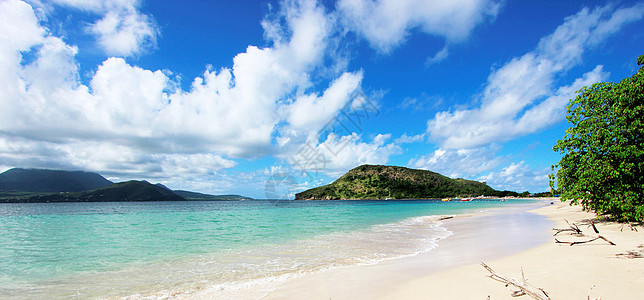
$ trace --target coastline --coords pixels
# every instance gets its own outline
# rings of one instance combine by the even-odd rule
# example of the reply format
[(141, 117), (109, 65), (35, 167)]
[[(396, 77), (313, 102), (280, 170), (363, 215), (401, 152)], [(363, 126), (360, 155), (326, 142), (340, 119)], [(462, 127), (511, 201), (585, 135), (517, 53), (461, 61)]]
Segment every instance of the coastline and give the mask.
[[(640, 299), (644, 294), (644, 258), (629, 258), (626, 254), (632, 251), (642, 256), (644, 249), (644, 230), (633, 231), (627, 226), (609, 222), (598, 222), (596, 225), (601, 235), (617, 244), (612, 246), (602, 240), (571, 246), (564, 244), (556, 244), (552, 235), (555, 231), (550, 231), (550, 240), (546, 243), (525, 251), (498, 259), (482, 260), (499, 274), (520, 280), (522, 268), (529, 285), (543, 288), (552, 299)], [(489, 273), (477, 263), (452, 268), (446, 271), (429, 275), (406, 282), (379, 299), (484, 299), (488, 296), (492, 299), (515, 299), (510, 296), (511, 290), (501, 283), (488, 278)], [(594, 214), (583, 212), (579, 206), (572, 206), (556, 201), (554, 205), (537, 209), (533, 212), (547, 217), (554, 222), (556, 228), (567, 228), (566, 219), (572, 223), (582, 220), (595, 218)], [(580, 238), (563, 235), (558, 236), (561, 241), (587, 240), (597, 235), (587, 225), (578, 227), (589, 236)]]
[[(444, 221), (443, 226), (452, 231), (453, 235), (439, 242), (439, 247), (427, 253), (408, 258), (382, 262), (376, 265), (354, 266), (306, 275), (288, 280), (278, 286), (263, 299), (484, 299), (488, 296), (492, 299), (515, 299), (510, 296), (511, 290), (502, 284), (487, 277), (489, 273), (478, 264), (484, 261), (499, 274), (516, 279), (520, 278), (522, 268), (529, 284), (546, 290), (552, 299), (585, 299), (590, 295), (591, 299), (639, 299), (644, 293), (644, 258), (625, 258), (616, 254), (644, 250), (638, 247), (644, 243), (644, 230), (632, 231), (627, 227), (620, 230), (621, 225), (612, 223), (598, 223), (597, 227), (601, 234), (617, 244), (612, 246), (600, 240), (590, 243), (572, 246), (554, 243), (552, 227), (566, 228), (565, 218), (571, 222), (593, 218), (593, 214), (581, 211), (579, 207), (553, 200), (553, 205), (546, 204), (529, 212), (515, 211), (459, 217)], [(537, 228), (525, 228), (516, 222), (539, 217), (547, 219), (548, 226)], [(579, 227), (590, 236), (592, 231), (584, 226)], [(561, 236), (563, 241), (569, 236)]]
[(321, 271), (292, 274), (279, 278), (267, 278), (260, 283), (250, 283), (237, 288), (219, 287), (215, 286), (180, 298), (195, 299), (298, 299), (304, 298), (321, 299), (374, 299), (381, 298), (398, 287), (416, 279), (455, 267), (479, 262), (481, 256), (498, 258), (529, 249), (545, 242), (549, 238), (548, 231), (553, 225), (547, 218), (527, 211), (544, 205), (544, 201), (514, 204), (497, 208), (483, 208), (479, 211), (455, 215), (451, 218), (441, 220), (439, 216), (434, 216), (432, 223), (451, 233), (444, 237), (434, 241), (439, 247), (433, 247), (430, 251), (408, 256), (382, 260), (377, 263), (355, 264), (339, 267), (334, 267)]

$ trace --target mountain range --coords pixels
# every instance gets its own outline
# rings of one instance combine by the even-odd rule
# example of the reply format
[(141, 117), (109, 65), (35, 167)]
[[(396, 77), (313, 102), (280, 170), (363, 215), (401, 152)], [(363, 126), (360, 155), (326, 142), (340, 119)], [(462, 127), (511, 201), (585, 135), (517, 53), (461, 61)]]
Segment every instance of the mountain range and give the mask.
[(113, 183), (97, 173), (81, 171), (73, 171), (38, 169), (28, 169), (14, 168), (0, 174), (0, 202), (107, 202), (130, 201), (175, 201), (198, 200), (204, 201), (213, 200), (249, 200), (253, 198), (236, 195), (213, 195), (180, 190), (174, 191), (161, 184), (152, 184), (146, 181), (138, 181), (134, 180), (120, 183)]

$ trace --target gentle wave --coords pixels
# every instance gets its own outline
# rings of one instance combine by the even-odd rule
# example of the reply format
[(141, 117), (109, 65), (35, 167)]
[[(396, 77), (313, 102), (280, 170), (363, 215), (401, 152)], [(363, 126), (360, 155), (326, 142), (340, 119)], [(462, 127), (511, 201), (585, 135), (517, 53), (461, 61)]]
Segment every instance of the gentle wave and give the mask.
[(439, 216), (424, 216), (411, 218), (394, 223), (375, 225), (366, 230), (330, 233), (313, 238), (294, 241), (282, 244), (269, 244), (256, 248), (217, 254), (210, 257), (202, 257), (195, 261), (185, 263), (180, 269), (188, 268), (192, 270), (184, 280), (192, 279), (193, 283), (169, 289), (155, 289), (150, 293), (140, 293), (123, 297), (125, 299), (137, 299), (179, 297), (205, 291), (210, 297), (225, 298), (235, 298), (241, 290), (247, 298), (249, 291), (254, 293), (252, 298), (259, 298), (270, 292), (278, 283), (313, 272), (317, 272), (354, 265), (376, 264), (383, 261), (411, 256), (430, 251), (438, 246), (437, 241), (453, 234), (440, 225)]

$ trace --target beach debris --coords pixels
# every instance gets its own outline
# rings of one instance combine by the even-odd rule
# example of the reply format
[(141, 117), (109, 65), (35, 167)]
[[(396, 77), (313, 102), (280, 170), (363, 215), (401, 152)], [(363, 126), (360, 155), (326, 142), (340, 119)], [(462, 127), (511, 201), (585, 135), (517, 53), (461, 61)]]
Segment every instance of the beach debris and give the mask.
[[(600, 239), (605, 241), (611, 245), (616, 245), (616, 244), (599, 234), (599, 231), (595, 225), (594, 221), (590, 219), (590, 226), (597, 235), (596, 237), (587, 240), (579, 241), (561, 241), (555, 237), (555, 243), (569, 244), (570, 246), (587, 243), (595, 241)], [(572, 232), (571, 234), (576, 236), (581, 237), (585, 236), (582, 231), (575, 223), (570, 223), (564, 219), (564, 221), (568, 224), (569, 228), (560, 229), (554, 228), (552, 229), (556, 231), (553, 237), (562, 232)]]
[(587, 296), (587, 300), (601, 300), (601, 296), (594, 298), (591, 299), (590, 296), (593, 289), (594, 287), (595, 289), (595, 284), (593, 284), (590, 289)]
[(607, 242), (611, 245), (615, 246), (616, 244), (611, 241), (600, 235), (599, 235), (596, 237), (588, 240), (580, 241), (571, 241), (573, 242), (567, 241), (561, 241), (555, 238), (555, 242), (557, 243), (568, 244), (571, 246), (579, 244), (582, 244), (595, 241), (596, 240), (601, 239)]
[(625, 225), (628, 224), (628, 227), (629, 225), (631, 231), (635, 231), (636, 232), (638, 231), (636, 227), (634, 227), (638, 225), (642, 226), (642, 222), (639, 222), (635, 224), (636, 225), (634, 226), (632, 222), (627, 222), (629, 223), (624, 224), (623, 223), (620, 227), (620, 232), (622, 232), (624, 228)]
[(590, 220), (590, 223), (589, 228), (591, 225), (595, 233), (599, 234), (599, 232), (595, 225), (594, 220)]
[(569, 228), (560, 229), (554, 228), (552, 229), (556, 231), (555, 234), (552, 235), (555, 236), (560, 233), (569, 231), (576, 235), (583, 236), (583, 234), (581, 230), (576, 224), (570, 224), (565, 218), (564, 221), (568, 224)]
[(485, 264), (486, 263), (481, 262), (481, 265), (491, 274), (486, 276), (505, 284), (506, 288), (511, 285), (519, 289), (519, 290), (512, 291), (511, 296), (516, 297), (527, 295), (534, 299), (541, 300), (549, 300), (550, 298), (547, 292), (545, 292), (542, 288), (538, 288), (531, 286), (528, 284), (524, 274), (523, 269), (521, 269), (521, 274), (522, 278), (520, 281), (512, 278), (508, 278), (500, 275), (495, 272), (492, 268)]

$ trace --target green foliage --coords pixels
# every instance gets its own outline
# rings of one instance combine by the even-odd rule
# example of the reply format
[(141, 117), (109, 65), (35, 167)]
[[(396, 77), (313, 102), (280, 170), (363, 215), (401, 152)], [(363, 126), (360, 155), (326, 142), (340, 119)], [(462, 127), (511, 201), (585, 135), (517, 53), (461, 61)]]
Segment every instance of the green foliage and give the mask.
[[(644, 71), (642, 66), (636, 74), (617, 83), (601, 82), (581, 89), (576, 97), (568, 106), (567, 120), (572, 124), (563, 137), (552, 149), (564, 155), (560, 162), (553, 166), (553, 170), (557, 170), (556, 175), (551, 175), (550, 184), (553, 190), (558, 189), (563, 201), (569, 200), (575, 204), (579, 203), (587, 210), (592, 210), (599, 214), (608, 214), (618, 221), (640, 221), (644, 219)], [(644, 54), (638, 58), (638, 65), (644, 65)]]
[(401, 167), (373, 165), (364, 165), (353, 169), (331, 184), (312, 189), (296, 194), (296, 199), (383, 199), (388, 197), (391, 192), (391, 198), (398, 199), (419, 199), (485, 195), (496, 196), (514, 192), (500, 192), (493, 189), (484, 183), (462, 179), (451, 179), (440, 174), (425, 170), (418, 170)]
[(11, 203), (22, 202), (29, 203), (58, 202), (99, 202), (144, 201), (184, 201), (185, 199), (169, 190), (149, 183), (144, 181), (136, 181), (131, 181), (113, 184), (107, 187), (84, 192), (72, 192), (50, 193), (43, 194), (35, 193), (30, 193), (13, 197), (0, 197), (0, 203), (7, 202)]

